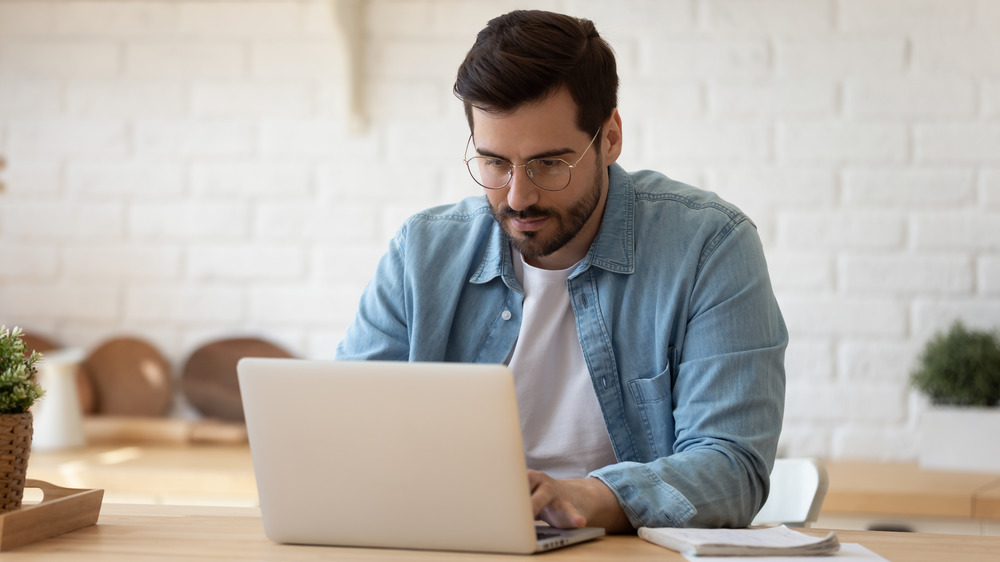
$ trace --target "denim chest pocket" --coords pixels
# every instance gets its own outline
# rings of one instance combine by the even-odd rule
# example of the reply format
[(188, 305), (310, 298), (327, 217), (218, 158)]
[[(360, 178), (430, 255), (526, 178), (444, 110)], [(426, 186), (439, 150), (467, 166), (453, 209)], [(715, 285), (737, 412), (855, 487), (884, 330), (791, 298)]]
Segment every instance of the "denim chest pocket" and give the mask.
[(675, 439), (672, 400), (672, 372), (669, 366), (666, 370), (651, 378), (645, 379), (635, 379), (628, 382), (629, 389), (642, 422), (644, 434), (648, 445), (656, 457), (669, 456), (673, 451), (673, 446)]
[(671, 388), (672, 384), (671, 375), (671, 370), (668, 366), (666, 370), (651, 378), (645, 379), (632, 379), (628, 384), (634, 400), (640, 406), (648, 404), (671, 400)]

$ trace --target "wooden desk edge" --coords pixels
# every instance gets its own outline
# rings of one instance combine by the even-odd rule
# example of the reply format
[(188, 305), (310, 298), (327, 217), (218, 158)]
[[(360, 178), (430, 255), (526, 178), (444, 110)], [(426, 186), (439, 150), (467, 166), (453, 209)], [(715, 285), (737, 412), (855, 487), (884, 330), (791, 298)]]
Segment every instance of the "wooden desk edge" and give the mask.
[(915, 463), (842, 460), (826, 460), (825, 464), (830, 478), (829, 487), (821, 513), (825, 515), (918, 516), (966, 519), (1000, 519), (1000, 474), (962, 473), (923, 470)]
[[(366, 560), (449, 559), (463, 560), (469, 558), (488, 560), (526, 560), (521, 555), (471, 555), (467, 553), (453, 553), (380, 549), (375, 550), (332, 547), (307, 551), (293, 545), (278, 545), (267, 540), (259, 523), (260, 513), (257, 508), (228, 508), (185, 506), (145, 506), (108, 504), (102, 511), (100, 525), (126, 525), (158, 528), (163, 517), (219, 517), (219, 525), (212, 525), (216, 533), (229, 528), (242, 538), (240, 544), (247, 544), (246, 550), (241, 550), (224, 535), (219, 547), (226, 545), (237, 550), (229, 555), (251, 554), (263, 546), (264, 559), (323, 560), (360, 553)], [(857, 543), (887, 559), (920, 562), (947, 560), (994, 561), (996, 552), (1000, 551), (1000, 537), (957, 535), (834, 530), (842, 543)], [(681, 555), (630, 535), (614, 535), (547, 554), (553, 560), (590, 560), (594, 561), (639, 559), (682, 560)], [(94, 544), (95, 551), (89, 551), (86, 544), (75, 542), (81, 553), (100, 554), (108, 545)], [(194, 535), (201, 543), (187, 546), (187, 551), (212, 546), (197, 531)], [(801, 530), (806, 534), (820, 536), (829, 533), (829, 529), (811, 528)], [(142, 532), (127, 534), (131, 540), (145, 540)]]
[(973, 517), (979, 519), (997, 520), (1000, 521), (1000, 480), (996, 483), (984, 488), (975, 495), (973, 505)]

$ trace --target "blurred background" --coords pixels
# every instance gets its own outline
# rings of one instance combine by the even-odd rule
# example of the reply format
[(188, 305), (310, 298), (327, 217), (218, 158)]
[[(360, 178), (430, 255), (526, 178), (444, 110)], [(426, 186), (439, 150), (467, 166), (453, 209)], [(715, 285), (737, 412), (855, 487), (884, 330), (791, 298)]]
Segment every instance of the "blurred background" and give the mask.
[(354, 314), (357, 300), (387, 242), (405, 217), (418, 210), (479, 193), (461, 162), (469, 127), (451, 90), (456, 69), (480, 29), (494, 15), (527, 5), (591, 18), (619, 56), (625, 169), (650, 168), (718, 193), (745, 210), (757, 223), (791, 339), (787, 354), (788, 395), (781, 451), (787, 455), (905, 461), (917, 458), (919, 417), (928, 404), (907, 382), (916, 357), (927, 339), (959, 318), (973, 328), (994, 329), (1000, 319), (1000, 1), (980, 0), (660, 0), (655, 1), (263, 0), (0, 1), (0, 323), (47, 336), (62, 345), (91, 350), (111, 337), (137, 336), (161, 349), (175, 377), (194, 349), (219, 337), (250, 336), (268, 339), (299, 357), (329, 358)]

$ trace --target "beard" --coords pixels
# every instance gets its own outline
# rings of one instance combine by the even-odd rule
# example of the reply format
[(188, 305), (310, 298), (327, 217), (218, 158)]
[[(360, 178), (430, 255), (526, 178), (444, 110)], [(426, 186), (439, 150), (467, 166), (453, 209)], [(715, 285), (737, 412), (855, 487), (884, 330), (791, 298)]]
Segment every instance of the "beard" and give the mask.
[[(554, 209), (534, 206), (516, 212), (503, 203), (496, 207), (490, 206), (493, 217), (508, 235), (512, 245), (526, 259), (546, 257), (557, 251), (573, 240), (592, 216), (600, 201), (604, 166), (598, 155), (596, 170), (591, 183), (579, 199), (568, 208), (562, 211)], [(531, 219), (547, 217), (550, 225), (555, 225), (554, 231), (550, 228), (542, 229), (548, 233), (540, 231), (521, 232), (513, 230), (509, 225), (509, 219)]]

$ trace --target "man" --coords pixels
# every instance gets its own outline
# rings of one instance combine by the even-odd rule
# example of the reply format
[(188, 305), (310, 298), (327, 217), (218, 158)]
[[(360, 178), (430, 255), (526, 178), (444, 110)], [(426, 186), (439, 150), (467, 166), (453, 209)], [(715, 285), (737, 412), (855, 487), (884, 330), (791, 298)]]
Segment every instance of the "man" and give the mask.
[(486, 194), (413, 216), (402, 226), (363, 295), (357, 316), (338, 349), (338, 358), (506, 363), (514, 373), (535, 516), (559, 527), (599, 526), (615, 532), (642, 526), (746, 526), (766, 498), (783, 412), (785, 327), (773, 294), (755, 225), (737, 209), (713, 195), (648, 171), (630, 174), (614, 163), (622, 151), (622, 120), (616, 108), (618, 80), (614, 55), (589, 21), (540, 11), (517, 11), (493, 19), (480, 34), (459, 70), (454, 92), (464, 103), (471, 131), (466, 157), (469, 170)]

